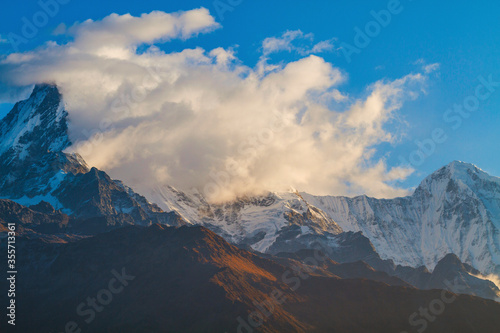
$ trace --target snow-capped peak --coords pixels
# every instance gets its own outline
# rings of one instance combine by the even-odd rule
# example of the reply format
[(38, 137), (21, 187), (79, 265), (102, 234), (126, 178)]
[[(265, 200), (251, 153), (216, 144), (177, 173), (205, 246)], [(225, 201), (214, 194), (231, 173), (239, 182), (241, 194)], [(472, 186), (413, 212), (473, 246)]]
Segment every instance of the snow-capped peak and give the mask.
[(449, 177), (456, 180), (462, 180), (464, 181), (469, 179), (475, 175), (480, 176), (483, 178), (494, 178), (473, 164), (460, 161), (453, 161), (439, 170), (430, 175), (439, 174), (443, 169)]
[(67, 133), (66, 113), (61, 95), (55, 85), (47, 84), (40, 84), (35, 86), (32, 93), (28, 99), (18, 102), (4, 119), (0, 123), (0, 155), (8, 154), (10, 156), (2, 156), (6, 159), (12, 160), (17, 158), (22, 160), (29, 156), (33, 157), (48, 151), (61, 151), (70, 145), (70, 143)]
[(472, 164), (459, 161), (454, 161), (436, 171), (424, 179), (415, 191), (414, 197), (427, 196), (431, 195), (435, 197), (441, 197), (447, 193), (466, 193), (479, 195), (485, 192), (497, 192), (500, 188), (500, 178), (492, 176), (487, 173), (476, 166)]

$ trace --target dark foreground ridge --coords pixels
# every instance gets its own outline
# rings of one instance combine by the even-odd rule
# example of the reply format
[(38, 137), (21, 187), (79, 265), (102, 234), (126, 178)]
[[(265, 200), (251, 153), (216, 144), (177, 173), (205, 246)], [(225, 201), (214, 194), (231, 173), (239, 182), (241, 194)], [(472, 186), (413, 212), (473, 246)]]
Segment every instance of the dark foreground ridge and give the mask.
[[(332, 267), (310, 272), (290, 269), (294, 265), (263, 258), (234, 246), (204, 227), (168, 227), (155, 224), (149, 227), (129, 226), (68, 243), (48, 243), (42, 240), (19, 237), (18, 244), (19, 269), (17, 302), (18, 308), (16, 332), (66, 332), (64, 327), (77, 327), (88, 332), (352, 332), (395, 332), (410, 331), (409, 316), (445, 297), (449, 301), (440, 315), (431, 315), (434, 321), (428, 321), (426, 332), (497, 332), (500, 325), (500, 303), (466, 295), (458, 296), (438, 290), (423, 291), (418, 289), (362, 279), (342, 279), (333, 273), (354, 275), (371, 268), (359, 264), (341, 269)], [(1, 242), (0, 250), (5, 251), (5, 242)], [(2, 276), (2, 289), (7, 280)], [(2, 332), (6, 331), (2, 320)]]

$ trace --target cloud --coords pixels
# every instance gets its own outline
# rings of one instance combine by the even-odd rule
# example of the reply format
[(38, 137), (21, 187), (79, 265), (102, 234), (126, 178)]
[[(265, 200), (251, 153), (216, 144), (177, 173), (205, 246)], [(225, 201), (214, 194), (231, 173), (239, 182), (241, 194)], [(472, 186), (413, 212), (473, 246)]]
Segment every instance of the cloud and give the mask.
[(314, 45), (310, 53), (314, 54), (315, 53), (319, 53), (333, 50), (333, 41), (331, 40), (325, 40), (327, 41), (322, 41)]
[[(405, 101), (416, 98), (426, 80), (425, 74), (413, 73), (392, 81), (380, 80), (367, 87), (362, 95), (353, 97), (340, 89), (348, 75), (316, 55), (308, 55), (296, 61), (277, 65), (260, 62), (255, 68), (244, 65), (231, 49), (218, 48), (208, 51), (198, 48), (166, 53), (153, 44), (176, 38), (185, 38), (213, 30), (218, 26), (205, 8), (192, 11), (170, 14), (155, 12), (138, 17), (111, 15), (100, 21), (86, 21), (67, 29), (74, 40), (62, 46), (50, 41), (44, 47), (25, 53), (11, 54), (0, 63), (0, 79), (14, 88), (41, 82), (55, 82), (62, 91), (69, 113), (69, 133), (74, 145), (69, 149), (81, 154), (89, 164), (105, 170), (114, 178), (121, 179), (146, 195), (158, 184), (167, 183), (182, 189), (197, 188), (217, 201), (229, 199), (235, 196), (269, 190), (286, 190), (290, 185), (301, 190), (319, 194), (353, 195), (363, 193), (379, 197), (392, 197), (408, 194), (407, 190), (389, 185), (406, 177), (412, 170), (388, 167), (384, 160), (374, 158), (378, 143), (394, 142), (394, 137), (386, 128), (389, 123), (395, 123), (396, 114)], [(267, 41), (266, 51), (282, 49), (287, 45)], [(150, 45), (138, 54), (137, 47), (142, 44)], [(298, 36), (302, 33), (291, 32), (287, 36)]]
[(8, 43), (9, 42), (6, 38), (5, 40), (0, 34), (0, 44), (3, 43)]
[(56, 35), (61, 35), (66, 34), (67, 30), (67, 28), (65, 24), (64, 23), (60, 23), (52, 33), (52, 34), (58, 36)]
[[(474, 275), (476, 274), (468, 273), (471, 275), (475, 277), (480, 279), (489, 281), (493, 283), (496, 287), (500, 289), (500, 278), (499, 276), (495, 274), (491, 274), (485, 275), (480, 274)], [(497, 296), (496, 301), (499, 302), (500, 302), (500, 292), (497, 291)]]
[(289, 52), (296, 52), (301, 55), (315, 54), (334, 50), (333, 39), (319, 42), (315, 44), (312, 43), (314, 39), (314, 35), (310, 33), (305, 35), (301, 30), (295, 30), (293, 31), (286, 31), (279, 37), (270, 37), (265, 39), (262, 44), (262, 51), (264, 56), (270, 55), (270, 54), (284, 51)]
[(425, 73), (430, 73), (435, 71), (439, 69), (440, 65), (439, 63), (432, 63), (434, 64), (425, 65), (423, 68)]
[(415, 65), (420, 65), (424, 73), (428, 74), (436, 71), (440, 68), (440, 64), (438, 63), (427, 64), (427, 63), (424, 59), (420, 58), (413, 63)]
[(143, 14), (139, 17), (135, 17), (129, 14), (122, 15), (112, 14), (99, 21), (87, 20), (82, 23), (76, 24), (68, 29), (69, 33), (75, 37), (74, 47), (80, 50), (84, 50), (88, 53), (114, 58), (126, 56), (136, 51), (137, 46), (144, 43), (149, 44), (157, 42), (164, 42), (174, 38), (187, 39), (197, 34), (207, 32), (219, 27), (207, 9), (202, 8), (194, 10), (170, 14), (159, 11), (154, 11), (148, 14)]

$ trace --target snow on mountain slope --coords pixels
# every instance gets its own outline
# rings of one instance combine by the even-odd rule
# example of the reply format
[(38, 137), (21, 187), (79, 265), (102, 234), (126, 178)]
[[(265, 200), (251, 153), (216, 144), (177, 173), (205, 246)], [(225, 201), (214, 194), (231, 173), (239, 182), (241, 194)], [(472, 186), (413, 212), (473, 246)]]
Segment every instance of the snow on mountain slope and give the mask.
[(62, 151), (71, 144), (67, 134), (66, 111), (57, 87), (45, 84), (35, 86), (29, 98), (16, 104), (6, 117), (0, 121), (0, 197), (18, 199), (24, 204), (35, 203), (37, 199), (50, 202), (58, 209), (64, 208), (52, 194), (70, 173), (83, 173), (88, 172), (88, 168), (82, 158), (75, 154), (64, 154)]
[(236, 243), (249, 245), (255, 250), (265, 253), (276, 240), (281, 230), (290, 225), (300, 226), (302, 233), (306, 234), (311, 232), (339, 234), (343, 231), (336, 223), (323, 212), (307, 202), (295, 191), (279, 193), (269, 193), (263, 196), (249, 197), (244, 197), (225, 204), (209, 204), (199, 192), (193, 191), (188, 194), (180, 191), (170, 186), (165, 186), (154, 191), (151, 200), (158, 203), (163, 209), (176, 211), (185, 219), (193, 223), (200, 223), (223, 235), (231, 241)]
[(394, 260), (396, 264), (415, 266), (424, 265), (431, 269), (448, 253), (454, 253), (464, 262), (469, 264), (484, 273), (500, 274), (500, 178), (493, 177), (471, 164), (455, 161), (435, 172), (423, 180), (412, 196), (387, 200), (376, 199), (363, 196), (352, 198), (328, 196), (317, 196), (301, 193), (306, 200), (324, 211), (346, 231), (362, 231), (371, 241), (382, 258)]
[(8, 152), (10, 158), (17, 157), (22, 160), (26, 158), (36, 150), (41, 151), (61, 151), (71, 144), (67, 135), (67, 125), (65, 119), (67, 113), (64, 109), (64, 105), (61, 100), (58, 90), (55, 86), (47, 85), (37, 85), (28, 99), (17, 103), (9, 114), (4, 118), (0, 124), (0, 156), (5, 156)]

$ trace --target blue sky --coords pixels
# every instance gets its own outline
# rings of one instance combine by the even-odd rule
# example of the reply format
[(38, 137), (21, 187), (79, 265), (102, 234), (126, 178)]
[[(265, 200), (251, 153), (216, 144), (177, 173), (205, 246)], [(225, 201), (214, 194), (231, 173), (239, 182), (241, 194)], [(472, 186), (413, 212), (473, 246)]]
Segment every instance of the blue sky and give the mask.
[[(20, 51), (28, 51), (50, 40), (59, 40), (51, 33), (61, 22), (69, 26), (78, 21), (101, 19), (111, 13), (139, 15), (154, 10), (169, 12), (206, 7), (223, 28), (185, 41), (173, 41), (158, 46), (167, 51), (175, 51), (198, 46), (208, 50), (218, 47), (234, 47), (238, 58), (249, 67), (255, 66), (261, 55), (259, 48), (265, 38), (280, 35), (289, 29), (314, 34), (315, 41), (334, 39), (333, 44), (336, 50), (319, 55), (347, 74), (348, 79), (340, 88), (354, 95), (362, 94), (367, 85), (384, 78), (395, 79), (418, 70), (422, 64), (439, 64), (439, 69), (431, 74), (426, 89), (427, 93), (416, 100), (405, 104), (398, 114), (407, 124), (404, 137), (396, 144), (382, 144), (376, 155), (384, 156), (390, 166), (398, 166), (401, 156), (407, 158), (417, 147), (414, 140), (422, 141), (431, 137), (433, 129), (442, 128), (448, 138), (444, 143), (437, 144), (434, 153), (427, 157), (423, 163), (415, 166), (417, 172), (402, 184), (413, 187), (427, 174), (453, 160), (461, 160), (473, 163), (495, 175), (500, 175), (500, 156), (497, 144), (500, 140), (500, 88), (487, 99), (480, 102), (479, 108), (455, 130), (442, 118), (445, 111), (474, 93), (480, 75), (486, 78), (491, 75), (494, 81), (500, 81), (500, 19), (500, 3), (492, 1), (450, 1), (402, 0), (400, 13), (392, 15), (391, 22), (372, 38), (370, 44), (352, 57), (349, 63), (338, 48), (343, 42), (354, 45), (355, 27), (363, 29), (373, 18), (369, 12), (386, 9), (390, 1), (276, 1), (244, 0), (219, 16), (213, 1), (83, 1), (72, 0), (62, 6), (33, 39), (19, 47)], [(11, 32), (21, 34), (23, 17), (30, 18), (41, 9), (37, 1), (25, 1), (21, 7), (13, 2), (3, 3), (0, 15), (0, 36), (5, 40)], [(301, 59), (299, 54), (282, 52), (274, 56), (285, 61)], [(5, 55), (13, 51), (9, 42), (0, 43), (0, 53)], [(12, 105), (0, 103), (0, 116), (4, 115)], [(222, 0), (218, 3), (232, 3), (227, 0)]]

